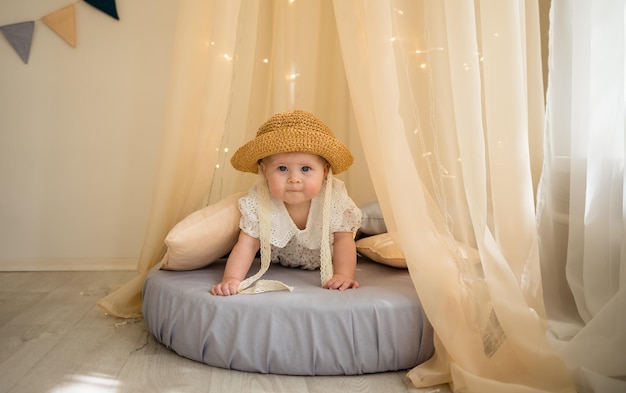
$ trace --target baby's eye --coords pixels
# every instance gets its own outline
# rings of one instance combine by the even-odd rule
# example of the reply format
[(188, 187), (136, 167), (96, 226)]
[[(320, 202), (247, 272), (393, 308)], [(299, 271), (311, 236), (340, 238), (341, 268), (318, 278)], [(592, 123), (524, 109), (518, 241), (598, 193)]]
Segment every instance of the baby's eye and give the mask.
[(310, 166), (303, 166), (301, 170), (304, 172), (308, 172), (311, 168)]
[(281, 171), (287, 171), (287, 167), (286, 166), (282, 166), (282, 165), (278, 167), (278, 170)]

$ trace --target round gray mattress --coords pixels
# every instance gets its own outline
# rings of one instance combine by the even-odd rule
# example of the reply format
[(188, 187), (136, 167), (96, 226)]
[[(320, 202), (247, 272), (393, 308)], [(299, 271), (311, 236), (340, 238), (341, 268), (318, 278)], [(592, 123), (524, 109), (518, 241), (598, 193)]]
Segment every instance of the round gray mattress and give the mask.
[[(423, 311), (407, 270), (385, 266), (360, 258), (356, 274), (361, 288), (343, 291), (327, 290), (320, 287), (319, 271), (311, 271), (289, 268), (273, 264), (263, 278), (279, 280), (296, 287), (293, 292), (284, 291), (225, 297), (214, 296), (209, 293), (210, 288), (221, 279), (225, 262), (221, 260), (203, 269), (190, 271), (169, 271), (154, 269), (150, 271), (143, 289), (143, 314), (149, 330), (159, 342), (184, 357), (218, 367), (253, 372), (294, 375), (351, 375), (409, 369), (431, 358), (433, 351), (433, 331)], [(249, 273), (257, 272), (260, 265), (256, 260)]]

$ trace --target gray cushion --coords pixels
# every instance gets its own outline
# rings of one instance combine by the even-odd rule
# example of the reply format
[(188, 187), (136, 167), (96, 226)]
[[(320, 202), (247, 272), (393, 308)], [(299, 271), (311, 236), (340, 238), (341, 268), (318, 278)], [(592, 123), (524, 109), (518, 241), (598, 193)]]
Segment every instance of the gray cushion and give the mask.
[[(360, 258), (356, 274), (361, 288), (343, 291), (327, 290), (320, 287), (319, 272), (283, 267), (274, 263), (263, 278), (280, 280), (296, 288), (293, 292), (282, 291), (253, 295), (239, 295), (227, 297), (212, 296), (209, 289), (220, 280), (224, 269), (223, 259), (201, 270), (177, 272), (153, 269), (149, 274), (143, 288), (143, 312), (148, 328), (158, 341), (182, 356), (217, 367), (254, 372), (293, 375), (349, 375), (409, 369), (428, 359), (433, 354), (433, 330), (426, 318), (407, 271), (385, 266)], [(256, 273), (260, 266), (257, 259), (250, 270), (250, 274)]]

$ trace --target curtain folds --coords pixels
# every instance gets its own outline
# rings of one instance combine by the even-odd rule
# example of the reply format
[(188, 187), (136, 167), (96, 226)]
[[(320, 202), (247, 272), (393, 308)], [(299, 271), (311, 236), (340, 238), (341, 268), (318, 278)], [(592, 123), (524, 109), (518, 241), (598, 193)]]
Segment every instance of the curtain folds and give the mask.
[(552, 0), (550, 46), (550, 69), (546, 111), (546, 143), (544, 169), (538, 196), (538, 213), (539, 231), (542, 241), (542, 268), (551, 336), (566, 362), (580, 391), (611, 392), (626, 392), (626, 275), (624, 167), (625, 95), (625, 1), (575, 2)]
[(227, 55), (234, 53), (240, 6), (238, 1), (217, 2), (197, 1), (191, 6), (179, 6), (177, 35), (175, 40), (173, 73), (170, 90), (158, 176), (153, 194), (150, 220), (137, 268), (139, 276), (99, 301), (98, 305), (111, 315), (126, 318), (141, 316), (141, 289), (148, 271), (161, 260), (165, 252), (164, 239), (170, 229), (185, 216), (199, 208), (209, 188), (218, 159), (226, 117), (228, 112), (233, 63)]
[[(408, 373), (416, 387), (451, 381), (457, 391), (540, 392), (573, 392), (568, 373), (559, 355), (547, 344), (540, 272), (529, 148), (529, 124), (541, 125), (543, 112), (529, 111), (529, 103), (543, 102), (541, 76), (536, 67), (526, 67), (529, 52), (538, 60), (539, 42), (526, 35), (527, 18), (537, 25), (537, 6), (525, 8), (525, 2), (482, 1), (478, 2), (350, 1), (334, 1), (344, 61), (357, 122), (374, 185), (386, 218), (393, 217), (392, 236), (401, 246), (418, 293), (438, 336), (435, 358)], [(459, 216), (467, 215), (472, 226), (459, 231), (480, 250), (481, 262), (464, 260), (456, 248), (451, 227)], [(431, 192), (434, 204), (429, 202)]]
[[(624, 64), (586, 64), (589, 53), (574, 48), (571, 40), (563, 48), (562, 61), (554, 57), (552, 63), (565, 67), (569, 59), (579, 56), (570, 73), (551, 75), (547, 123), (546, 157), (540, 195), (534, 200), (543, 160), (544, 105), (539, 34), (538, 0), (274, 0), (270, 1), (188, 0), (180, 2), (173, 72), (161, 160), (149, 224), (136, 278), (98, 303), (110, 314), (124, 318), (141, 315), (141, 288), (147, 272), (163, 257), (165, 234), (192, 211), (250, 186), (256, 176), (236, 172), (229, 164), (231, 152), (255, 135), (258, 125), (275, 112), (297, 108), (314, 112), (350, 147), (357, 161), (342, 177), (357, 205), (379, 200), (389, 232), (405, 254), (413, 282), (436, 333), (436, 349), (434, 357), (407, 374), (417, 388), (450, 383), (457, 392), (575, 392), (570, 372), (580, 366), (589, 370), (580, 379), (594, 380), (624, 374), (618, 365), (591, 366), (603, 352), (585, 362), (582, 356), (597, 336), (612, 323), (624, 325), (624, 272), (621, 248), (623, 233), (623, 137), (611, 145), (609, 141), (623, 130)], [(622, 91), (612, 89), (609, 98), (591, 88), (589, 99), (611, 104), (610, 110), (596, 107), (615, 134), (594, 139), (583, 132), (591, 113), (582, 109), (591, 102), (564, 99), (589, 85), (571, 83), (578, 77), (589, 77), (589, 72), (616, 72), (601, 87), (619, 79)], [(624, 335), (611, 334), (611, 361), (623, 361)], [(571, 161), (551, 153), (558, 138), (571, 142)], [(584, 146), (595, 145), (615, 158), (587, 160)], [(477, 249), (480, 259), (464, 259), (457, 241)], [(564, 15), (584, 15), (589, 9), (571, 11), (563, 0), (553, 0)], [(578, 177), (595, 173), (598, 178), (572, 177), (572, 192), (580, 193), (567, 204), (570, 171)], [(568, 22), (557, 25), (554, 37), (569, 37)], [(590, 258), (601, 253), (607, 259), (596, 269)], [(602, 222), (610, 222), (614, 232), (597, 234)], [(540, 232), (536, 226), (535, 203), (540, 207)], [(621, 55), (624, 50), (623, 29), (604, 34), (621, 34)], [(568, 129), (585, 136), (575, 143)], [(556, 173), (567, 167), (567, 181)], [(547, 325), (557, 341), (546, 338)], [(592, 21), (578, 35), (588, 34)], [(591, 185), (607, 187), (599, 192)], [(601, 284), (610, 276), (610, 286)]]
[(348, 173), (338, 175), (353, 192), (355, 203), (362, 204), (375, 199), (358, 135), (354, 129), (354, 120), (334, 23), (329, 26), (326, 21), (334, 21), (331, 1), (304, 1), (295, 3), (287, 1), (189, 0), (180, 2), (168, 107), (165, 117), (160, 166), (153, 195), (150, 219), (138, 265), (138, 277), (97, 302), (106, 312), (114, 316), (128, 318), (141, 316), (141, 289), (148, 271), (161, 260), (165, 252), (164, 239), (174, 225), (195, 210), (239, 191), (246, 190), (256, 181), (256, 176), (236, 172), (230, 165), (230, 155), (245, 142), (253, 138), (259, 125), (275, 112), (297, 108), (313, 112), (333, 129), (337, 137), (347, 144), (358, 163)]

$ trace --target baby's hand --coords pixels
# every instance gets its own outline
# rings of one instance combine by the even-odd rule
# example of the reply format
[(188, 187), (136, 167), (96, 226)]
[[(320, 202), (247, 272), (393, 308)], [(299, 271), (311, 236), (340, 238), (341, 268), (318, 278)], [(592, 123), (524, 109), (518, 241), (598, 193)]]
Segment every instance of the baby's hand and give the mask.
[(222, 281), (211, 288), (210, 293), (214, 295), (223, 296), (236, 295), (238, 292), (238, 287), (241, 281), (236, 279), (223, 279)]
[(359, 287), (358, 282), (351, 277), (345, 275), (339, 274), (334, 274), (332, 278), (327, 282), (324, 288), (329, 289), (334, 289), (342, 291), (351, 288), (355, 289)]

